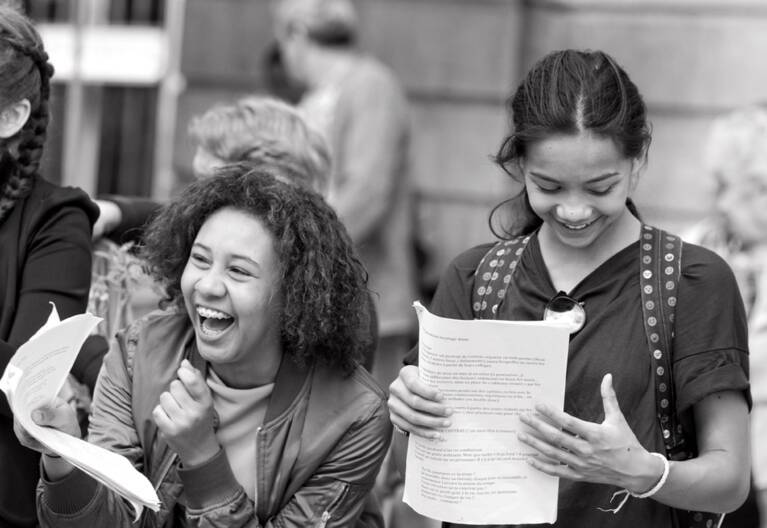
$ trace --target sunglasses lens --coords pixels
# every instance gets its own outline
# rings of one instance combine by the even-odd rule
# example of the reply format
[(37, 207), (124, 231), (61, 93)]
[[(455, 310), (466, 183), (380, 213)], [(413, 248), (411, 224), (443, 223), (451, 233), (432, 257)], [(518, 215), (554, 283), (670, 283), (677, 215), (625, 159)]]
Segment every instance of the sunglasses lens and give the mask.
[(566, 325), (571, 334), (578, 332), (585, 324), (586, 318), (586, 314), (582, 305), (573, 299), (565, 295), (559, 294), (552, 299), (547, 305), (544, 314), (544, 320), (561, 322)]
[(551, 300), (548, 304), (547, 309), (552, 312), (561, 313), (565, 313), (573, 310), (575, 305), (577, 305), (576, 301), (568, 297), (562, 296), (557, 296)]

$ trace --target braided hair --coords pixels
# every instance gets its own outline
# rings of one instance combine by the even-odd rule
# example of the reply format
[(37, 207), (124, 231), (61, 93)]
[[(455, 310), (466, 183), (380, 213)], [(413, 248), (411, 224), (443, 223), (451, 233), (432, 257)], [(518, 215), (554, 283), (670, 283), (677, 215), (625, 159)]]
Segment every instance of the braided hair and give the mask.
[(40, 36), (29, 19), (11, 7), (0, 5), (0, 111), (10, 105), (26, 99), (31, 103), (30, 117), (18, 133), (12, 137), (2, 140), (0, 155), (2, 159), (0, 177), (0, 222), (7, 216), (17, 202), (29, 193), (39, 168), (46, 136), (49, 117), (50, 80), (53, 74), (53, 68), (50, 64)]

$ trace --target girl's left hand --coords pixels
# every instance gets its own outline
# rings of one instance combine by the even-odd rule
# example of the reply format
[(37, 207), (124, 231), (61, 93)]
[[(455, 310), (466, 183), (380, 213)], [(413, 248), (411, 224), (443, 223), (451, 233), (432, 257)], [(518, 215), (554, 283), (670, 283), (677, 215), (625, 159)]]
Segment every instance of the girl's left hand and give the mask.
[(178, 379), (172, 381), (168, 390), (160, 395), (160, 402), (153, 411), (153, 417), (162, 437), (177, 454), (185, 466), (195, 466), (206, 462), (218, 453), (220, 446), (215, 434), (214, 421), (215, 414), (211, 392), (199, 370), (196, 369), (185, 359), (177, 371)]
[(542, 456), (529, 459), (529, 464), (547, 474), (572, 480), (614, 485), (636, 493), (642, 493), (651, 488), (663, 474), (663, 462), (649, 453), (638, 441), (621, 412), (613, 386), (611, 374), (606, 374), (602, 380), (601, 389), (605, 418), (601, 424), (584, 421), (545, 405), (537, 405), (536, 410), (542, 416), (524, 415), (520, 417), (521, 421), (531, 427), (532, 431), (518, 433), (519, 440), (539, 452)]

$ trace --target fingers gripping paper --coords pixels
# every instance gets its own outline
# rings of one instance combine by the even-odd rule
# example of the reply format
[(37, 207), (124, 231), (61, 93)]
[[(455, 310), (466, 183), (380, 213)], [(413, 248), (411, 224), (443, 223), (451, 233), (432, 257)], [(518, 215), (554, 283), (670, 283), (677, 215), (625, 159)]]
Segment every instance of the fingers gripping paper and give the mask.
[(438, 388), (453, 411), (451, 426), (443, 431), (439, 439), (433, 440), (410, 435), (408, 447), (404, 499), (417, 512), (442, 521), (470, 524), (512, 524), (553, 523), (557, 516), (558, 479), (534, 470), (525, 460), (535, 452), (517, 440), (517, 432), (526, 427), (519, 419), (521, 413), (533, 413), (535, 403), (545, 403), (559, 409), (563, 409), (569, 332), (561, 325), (544, 322), (521, 322), (490, 320), (455, 320), (434, 316), (417, 301), (414, 305), (419, 317), (419, 369), (421, 380)]
[(52, 402), (61, 389), (84, 341), (101, 319), (87, 313), (76, 315), (60, 321), (54, 306), (47, 322), (41, 329), (16, 351), (0, 380), (0, 388), (6, 394), (14, 415), (24, 429), (47, 449), (56, 453), (129, 501), (134, 506), (137, 520), (144, 506), (159, 511), (159, 500), (153, 487), (148, 479), (133, 467), (125, 457), (54, 429), (37, 425), (31, 418), (32, 412), (42, 406)]

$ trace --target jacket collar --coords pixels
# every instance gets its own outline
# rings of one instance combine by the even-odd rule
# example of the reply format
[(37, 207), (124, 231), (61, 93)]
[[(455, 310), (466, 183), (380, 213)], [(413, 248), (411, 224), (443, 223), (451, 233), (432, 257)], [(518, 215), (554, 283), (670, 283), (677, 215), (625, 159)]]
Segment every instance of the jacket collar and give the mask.
[[(277, 373), (264, 420), (264, 423), (268, 423), (282, 414), (291, 406), (298, 396), (312, 370), (311, 365), (300, 366), (287, 355), (284, 354)], [(209, 364), (199, 353), (196, 344), (193, 331), (184, 355), (192, 364), (198, 370), (206, 377)]]

